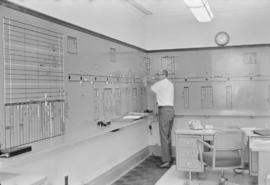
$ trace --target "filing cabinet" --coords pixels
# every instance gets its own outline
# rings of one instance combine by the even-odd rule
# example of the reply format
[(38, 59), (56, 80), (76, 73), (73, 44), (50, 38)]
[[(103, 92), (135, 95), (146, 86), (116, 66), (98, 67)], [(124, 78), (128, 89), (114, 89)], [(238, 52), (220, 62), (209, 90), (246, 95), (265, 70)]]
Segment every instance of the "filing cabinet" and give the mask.
[(254, 151), (249, 151), (249, 171), (251, 176), (257, 176), (258, 174), (258, 152)]
[(176, 164), (177, 170), (183, 171), (196, 172), (203, 172), (204, 168), (202, 163), (199, 160), (199, 153), (198, 149), (202, 150), (203, 146), (199, 143), (197, 141), (198, 139), (202, 139), (202, 136), (198, 135), (192, 135), (176, 134)]

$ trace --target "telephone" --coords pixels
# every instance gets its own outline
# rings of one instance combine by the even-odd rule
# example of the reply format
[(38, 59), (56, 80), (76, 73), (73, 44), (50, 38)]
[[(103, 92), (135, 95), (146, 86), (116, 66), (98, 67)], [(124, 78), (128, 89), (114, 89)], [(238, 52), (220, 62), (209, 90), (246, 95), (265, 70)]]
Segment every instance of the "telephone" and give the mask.
[(191, 120), (188, 122), (190, 129), (197, 130), (203, 130), (204, 129), (200, 121), (201, 120)]

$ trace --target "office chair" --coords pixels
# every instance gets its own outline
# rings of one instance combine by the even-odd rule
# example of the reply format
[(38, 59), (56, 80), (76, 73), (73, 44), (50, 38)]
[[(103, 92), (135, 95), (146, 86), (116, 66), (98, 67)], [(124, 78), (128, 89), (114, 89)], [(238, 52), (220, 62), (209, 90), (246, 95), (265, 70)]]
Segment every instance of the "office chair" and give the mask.
[[(214, 136), (214, 140), (212, 145), (200, 139), (198, 140), (199, 160), (205, 165), (209, 166), (214, 170), (220, 170), (222, 171), (222, 175), (219, 182), (220, 185), (225, 185), (228, 180), (224, 176), (224, 170), (227, 169), (233, 169), (231, 170), (239, 169), (243, 169), (244, 163), (243, 157), (244, 147), (244, 134), (241, 130), (237, 129), (231, 129), (227, 130), (221, 130), (216, 132)], [(202, 151), (203, 147), (199, 147), (200, 143), (201, 144), (207, 148), (211, 150), (209, 151)]]

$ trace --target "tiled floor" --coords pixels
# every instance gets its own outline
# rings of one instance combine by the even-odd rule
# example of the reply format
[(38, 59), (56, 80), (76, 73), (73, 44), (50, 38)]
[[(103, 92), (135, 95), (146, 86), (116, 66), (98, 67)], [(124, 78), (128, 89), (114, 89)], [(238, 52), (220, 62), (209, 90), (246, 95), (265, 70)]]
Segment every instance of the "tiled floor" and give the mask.
[(130, 171), (125, 175), (114, 183), (113, 185), (154, 185), (168, 169), (163, 169), (159, 168), (159, 166), (161, 162), (159, 157), (153, 156), (151, 156), (149, 157), (139, 165)]
[[(144, 161), (139, 165), (130, 171), (125, 175), (114, 183), (113, 185), (171, 185), (178, 185), (185, 184), (188, 180), (188, 174), (183, 172), (176, 171), (174, 165), (170, 170), (164, 169), (159, 168), (160, 163), (160, 158), (155, 156), (150, 156)], [(257, 177), (250, 177), (247, 170), (242, 174), (240, 175), (235, 174), (231, 171), (226, 172), (225, 175), (232, 182), (242, 185), (257, 185)], [(212, 182), (216, 183), (220, 177), (220, 172), (216, 171), (207, 170), (203, 173), (193, 174), (193, 180), (202, 182), (201, 184), (205, 185), (206, 184), (210, 185)]]
[[(189, 179), (188, 178), (188, 173), (184, 172), (181, 172), (176, 170), (176, 166), (174, 165), (161, 177), (155, 185), (186, 185)], [(221, 172), (219, 171), (214, 171), (209, 169), (205, 169), (204, 173), (193, 173), (192, 180), (192, 184), (203, 185), (217, 185), (221, 176)], [(225, 184), (228, 185), (257, 185), (257, 177), (253, 177), (249, 176), (248, 170), (244, 170), (243, 174), (236, 174), (231, 170), (226, 170), (225, 172), (225, 176), (230, 181)]]

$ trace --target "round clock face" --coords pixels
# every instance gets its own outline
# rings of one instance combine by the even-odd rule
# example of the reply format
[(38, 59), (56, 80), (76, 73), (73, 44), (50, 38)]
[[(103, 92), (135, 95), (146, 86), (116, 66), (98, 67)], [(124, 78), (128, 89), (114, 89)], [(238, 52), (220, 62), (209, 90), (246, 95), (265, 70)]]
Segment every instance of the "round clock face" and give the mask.
[(228, 34), (229, 33), (223, 32), (218, 32), (215, 37), (215, 41), (217, 45), (224, 46), (229, 43), (230, 38)]

